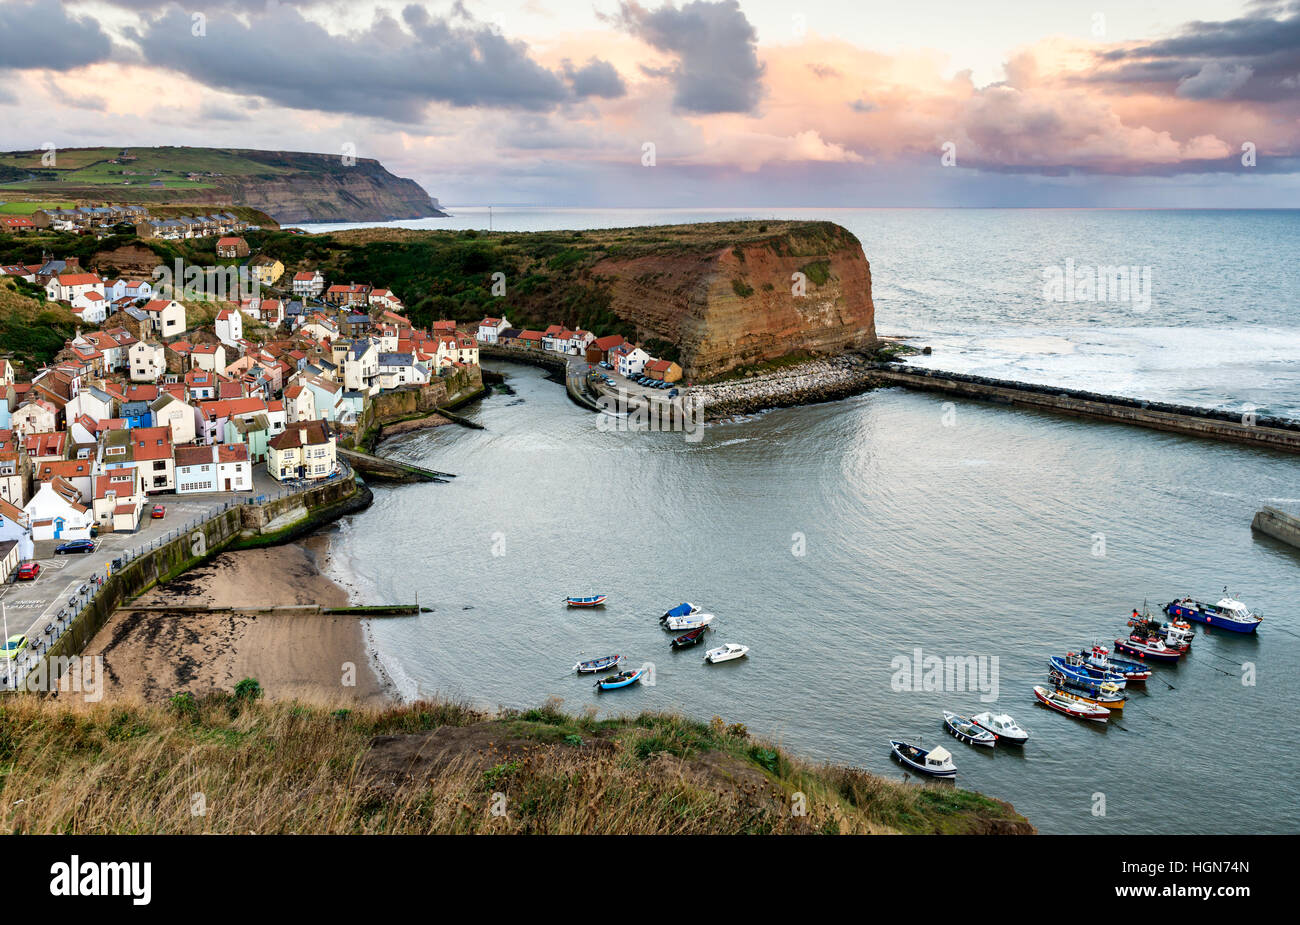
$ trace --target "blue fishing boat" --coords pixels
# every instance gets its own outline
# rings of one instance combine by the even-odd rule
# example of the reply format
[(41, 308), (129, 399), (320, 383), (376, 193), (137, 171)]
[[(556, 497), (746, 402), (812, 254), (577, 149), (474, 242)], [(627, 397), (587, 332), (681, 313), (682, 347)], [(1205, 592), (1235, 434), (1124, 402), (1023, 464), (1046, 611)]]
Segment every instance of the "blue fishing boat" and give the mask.
[(1089, 690), (1099, 690), (1103, 684), (1112, 683), (1121, 689), (1126, 685), (1126, 679), (1123, 674), (1094, 667), (1076, 652), (1068, 652), (1065, 657), (1051, 655), (1049, 662), (1052, 670), (1058, 672), (1073, 683)]
[(674, 617), (687, 617), (699, 613), (701, 608), (689, 602), (684, 602), (666, 611), (660, 618), (661, 622)]
[(607, 595), (597, 595), (585, 597), (576, 597), (572, 596), (565, 598), (563, 602), (570, 607), (592, 607), (601, 606), (607, 601)]
[(1173, 601), (1165, 605), (1162, 609), (1171, 619), (1179, 618), (1203, 623), (1210, 626), (1238, 633), (1255, 633), (1263, 619), (1262, 615), (1250, 611), (1243, 603), (1228, 596), (1226, 587), (1224, 596), (1220, 601), (1213, 605), (1186, 598)]
[(598, 692), (626, 687), (639, 682), (647, 670), (644, 666), (635, 670), (627, 670), (615, 675), (600, 679), (594, 684)]
[(579, 673), (597, 673), (609, 670), (617, 666), (623, 659), (621, 653), (578, 662), (573, 668)]
[(1143, 683), (1151, 676), (1152, 672), (1148, 666), (1111, 657), (1106, 647), (1094, 644), (1090, 648), (1085, 658), (1093, 667), (1112, 672), (1122, 674), (1129, 683)]

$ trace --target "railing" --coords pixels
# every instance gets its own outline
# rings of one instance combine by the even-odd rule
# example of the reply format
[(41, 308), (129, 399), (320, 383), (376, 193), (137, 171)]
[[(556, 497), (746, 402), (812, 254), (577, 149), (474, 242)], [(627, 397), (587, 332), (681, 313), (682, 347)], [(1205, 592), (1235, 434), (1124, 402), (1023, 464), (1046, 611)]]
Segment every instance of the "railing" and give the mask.
[[(353, 469), (345, 460), (336, 459), (334, 470), (326, 478), (289, 480), (276, 492), (243, 495), (225, 500), (221, 505), (149, 542), (123, 551), (113, 559), (112, 572), (121, 571), (130, 563), (184, 536), (223, 515), (236, 506), (266, 504), (355, 476)], [(41, 632), (38, 638), (29, 640), (27, 647), (19, 658), (8, 662), (8, 666), (0, 671), (0, 692), (21, 688), (26, 677), (63, 635), (81, 613), (91, 604), (109, 576), (110, 571), (92, 573)]]

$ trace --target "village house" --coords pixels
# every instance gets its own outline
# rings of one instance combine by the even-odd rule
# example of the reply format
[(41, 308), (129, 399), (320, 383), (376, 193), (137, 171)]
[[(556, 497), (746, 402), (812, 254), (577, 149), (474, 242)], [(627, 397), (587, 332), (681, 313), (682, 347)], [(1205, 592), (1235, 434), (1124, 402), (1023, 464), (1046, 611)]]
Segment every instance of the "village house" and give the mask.
[(83, 498), (92, 498), (93, 486), (93, 459), (65, 459), (54, 461), (44, 461), (34, 467), (35, 479), (38, 483), (48, 481), (56, 477), (64, 479), (77, 488)]
[[(186, 329), (186, 314), (184, 306), (176, 300), (151, 300), (140, 307), (140, 311), (144, 312), (150, 320), (150, 330), (148, 334), (164, 338), (178, 336), (184, 334)], [(141, 337), (146, 336), (143, 331)]]
[(586, 359), (589, 363), (598, 363), (609, 360), (610, 351), (625, 343), (625, 339), (620, 335), (608, 335), (604, 337), (597, 338), (587, 345), (585, 353)]
[(250, 259), (246, 264), (255, 279), (265, 286), (269, 287), (274, 285), (284, 273), (284, 264), (279, 260), (266, 254), (261, 254)]
[(114, 399), (109, 393), (95, 385), (91, 385), (79, 389), (75, 395), (67, 402), (64, 408), (65, 420), (71, 420), (82, 414), (86, 414), (94, 420), (106, 419), (114, 416)]
[(24, 452), (33, 466), (38, 468), (42, 462), (59, 461), (66, 459), (69, 445), (67, 431), (55, 431), (53, 432), (28, 434), (23, 439)]
[(200, 492), (232, 492), (251, 491), (253, 487), (252, 464), (249, 458), (247, 446), (215, 444), (211, 446), (181, 447), (176, 448), (176, 469), (177, 495)]
[(238, 258), (247, 257), (250, 253), (250, 249), (246, 240), (241, 237), (221, 237), (216, 244), (216, 255), (220, 258)]
[(143, 341), (138, 341), (129, 348), (129, 375), (132, 380), (138, 382), (157, 382), (166, 372), (166, 359), (164, 345)]
[(368, 297), (371, 290), (370, 285), (352, 283), (348, 285), (335, 284), (329, 287), (325, 291), (323, 299), (327, 304), (339, 306), (365, 307), (368, 303)]
[(104, 295), (111, 301), (116, 301), (122, 299), (138, 300), (151, 298), (154, 292), (151, 282), (143, 280), (136, 280), (118, 279), (105, 286)]
[(286, 389), (283, 394), (283, 402), (287, 423), (292, 423), (317, 419), (312, 391), (300, 384), (296, 384)]
[(329, 477), (334, 471), (336, 463), (335, 437), (324, 420), (294, 423), (270, 442), (270, 453), (267, 465), (268, 473), (277, 480), (302, 479), (323, 479)]
[(170, 491), (174, 488), (174, 469), (173, 448), (170, 429), (165, 426), (131, 430), (109, 431), (101, 437), (98, 467), (101, 472), (109, 469), (138, 466), (147, 492), (152, 493)]
[(501, 332), (510, 327), (509, 323), (504, 315), (500, 318), (486, 317), (478, 323), (477, 328), (476, 338), (480, 343), (497, 344)]
[(214, 324), (215, 333), (222, 344), (233, 348), (243, 339), (242, 312), (223, 309), (217, 314)]
[[(14, 543), (18, 561), (34, 559), (34, 548), (28, 516), (22, 508), (0, 498), (0, 543)], [(7, 580), (17, 564), (6, 561), (3, 574), (0, 574), (0, 580)]]
[(52, 402), (45, 399), (32, 399), (21, 405), (10, 416), (10, 428), (21, 438), (29, 434), (55, 431), (58, 425), (59, 412)]
[(191, 368), (213, 373), (218, 373), (226, 367), (226, 353), (225, 346), (219, 344), (205, 344), (195, 345), (190, 352)]
[(343, 373), (342, 383), (345, 390), (362, 392), (373, 395), (379, 391), (379, 352), (376, 345), (366, 337), (351, 343), (343, 355), (341, 366)]
[(188, 404), (169, 393), (162, 393), (149, 405), (152, 417), (152, 426), (167, 427), (170, 431), (173, 445), (178, 446), (194, 442), (196, 436), (197, 408)]
[(94, 519), (91, 509), (85, 504), (79, 491), (64, 479), (56, 477), (41, 484), (23, 509), (31, 528), (33, 541), (88, 539)]
[(320, 270), (314, 271), (304, 271), (296, 273), (292, 281), (292, 290), (294, 295), (303, 298), (317, 298), (325, 288), (325, 279)]
[(416, 363), (411, 353), (397, 353), (381, 353), (378, 357), (378, 369), (379, 385), (381, 389), (389, 390), (408, 385), (428, 383), (429, 379), (428, 371), (423, 365)]
[(658, 359), (651, 359), (644, 364), (643, 374), (652, 379), (670, 382), (676, 382), (680, 380), (682, 375), (682, 368), (676, 363), (668, 360)]
[(50, 279), (45, 285), (47, 298), (52, 301), (66, 302), (72, 304), (75, 299), (88, 293), (96, 293), (102, 298), (104, 294), (104, 284), (102, 279), (93, 273), (76, 272), (58, 275)]
[(107, 319), (109, 303), (103, 294), (94, 291), (90, 291), (74, 297), (71, 301), (71, 311), (82, 321), (89, 324), (101, 324)]
[(93, 504), (93, 515), (100, 532), (134, 532), (138, 527), (146, 500), (146, 490), (143, 476), (137, 466), (124, 466), (111, 469), (96, 477)]
[(611, 351), (609, 362), (614, 365), (618, 372), (625, 377), (633, 377), (641, 375), (644, 366), (650, 359), (649, 355), (639, 347), (626, 343)]
[(26, 500), (26, 487), (30, 463), (22, 450), (20, 437), (11, 429), (0, 430), (0, 499), (21, 508)]

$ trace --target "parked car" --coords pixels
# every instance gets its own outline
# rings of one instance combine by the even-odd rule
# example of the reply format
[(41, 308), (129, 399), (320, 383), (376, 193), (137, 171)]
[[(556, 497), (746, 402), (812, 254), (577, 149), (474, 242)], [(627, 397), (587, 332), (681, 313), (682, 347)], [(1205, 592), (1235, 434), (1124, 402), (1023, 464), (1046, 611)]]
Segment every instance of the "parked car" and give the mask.
[(92, 540), (86, 539), (79, 539), (63, 543), (56, 547), (55, 554), (83, 553), (89, 553), (94, 552), (96, 545)]
[(28, 646), (28, 640), (25, 635), (19, 634), (8, 638), (3, 648), (3, 656), (9, 660), (17, 659)]
[(159, 504), (154, 506), (151, 512), (151, 519), (161, 519), (165, 517), (166, 510), (164, 505)]
[(40, 565), (35, 562), (26, 562), (21, 564), (17, 572), (17, 580), (33, 580), (37, 578), (40, 572)]
[(679, 393), (679, 389), (674, 388), (669, 391), (668, 396), (670, 398), (675, 398)]

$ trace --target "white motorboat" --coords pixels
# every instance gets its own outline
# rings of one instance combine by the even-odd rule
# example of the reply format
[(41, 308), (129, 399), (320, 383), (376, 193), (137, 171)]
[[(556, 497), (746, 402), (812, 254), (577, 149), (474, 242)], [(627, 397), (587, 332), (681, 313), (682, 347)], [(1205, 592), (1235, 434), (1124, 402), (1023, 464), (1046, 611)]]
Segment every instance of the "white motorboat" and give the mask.
[(928, 750), (901, 740), (890, 740), (891, 752), (899, 761), (916, 771), (931, 776), (943, 778), (955, 777), (957, 770), (950, 753), (940, 745)]
[(1029, 732), (1022, 727), (1008, 714), (996, 714), (987, 711), (971, 717), (973, 723), (994, 734), (1000, 743), (1015, 745), (1023, 745), (1029, 737)]
[(721, 646), (708, 650), (705, 655), (705, 661), (714, 664), (741, 658), (747, 655), (750, 647), (732, 643), (728, 643)]
[(698, 614), (670, 617), (663, 621), (664, 628), (671, 631), (680, 632), (696, 629), (710, 625), (715, 620), (715, 616), (711, 614)]

